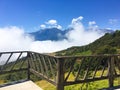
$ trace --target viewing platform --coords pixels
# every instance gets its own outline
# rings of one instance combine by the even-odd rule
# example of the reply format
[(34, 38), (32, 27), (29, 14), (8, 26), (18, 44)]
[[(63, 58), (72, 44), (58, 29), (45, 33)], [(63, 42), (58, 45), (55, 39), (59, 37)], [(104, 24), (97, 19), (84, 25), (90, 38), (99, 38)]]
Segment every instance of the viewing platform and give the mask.
[(11, 85), (7, 85), (3, 87), (0, 88), (0, 90), (44, 90), (42, 89), (33, 82), (29, 80), (30, 81), (26, 81), (24, 82), (18, 83)]
[[(26, 90), (24, 89), (33, 90), (43, 90), (31, 81), (33, 77), (34, 76), (38, 77), (47, 81), (52, 84), (56, 87), (56, 90), (64, 90), (65, 88), (64, 89), (65, 86), (69, 87), (71, 85), (88, 83), (97, 81), (104, 80), (108, 81), (108, 88), (110, 89), (102, 89), (102, 87), (96, 90), (119, 90), (119, 82), (118, 85), (117, 83), (118, 87), (114, 87), (115, 79), (120, 77), (120, 54), (99, 55), (81, 56), (53, 56), (42, 54), (36, 52), (26, 51), (18, 51), (14, 52), (0, 52), (0, 80), (4, 80), (6, 82), (5, 83), (14, 81), (17, 83), (13, 83), (10, 85), (2, 86), (1, 84), (0, 90)], [(20, 79), (24, 80), (28, 80), (27, 81), (18, 83)], [(72, 74), (72, 79), (71, 77)]]

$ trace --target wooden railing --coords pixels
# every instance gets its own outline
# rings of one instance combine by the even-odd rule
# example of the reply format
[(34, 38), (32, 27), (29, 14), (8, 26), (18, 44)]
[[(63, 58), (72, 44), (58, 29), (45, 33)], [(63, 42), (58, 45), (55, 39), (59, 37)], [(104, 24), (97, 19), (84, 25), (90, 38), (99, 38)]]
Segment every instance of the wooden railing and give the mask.
[[(23, 68), (23, 66), (27, 61), (26, 60), (27, 52), (2, 52), (4, 53), (0, 53), (0, 74), (9, 72), (20, 71), (21, 69), (25, 70), (24, 69), (26, 70), (27, 69), (26, 64)], [(16, 64), (17, 66), (18, 61), (20, 63), (19, 66), (15, 67)]]
[[(11, 73), (15, 72), (26, 71), (26, 73), (24, 72), (22, 73), (26, 74), (26, 78), (29, 79), (31, 79), (30, 74), (31, 76), (31, 73), (46, 80), (52, 84), (55, 85), (57, 90), (64, 90), (64, 86), (72, 85), (82, 83), (86, 83), (99, 80), (108, 79), (109, 85), (109, 87), (113, 87), (114, 86), (114, 82), (113, 84), (115, 78), (120, 76), (120, 55), (100, 55), (82, 56), (51, 56), (34, 52), (26, 51), (22, 51), (18, 52), (1, 52), (0, 55), (0, 74)], [(74, 76), (72, 80), (69, 75), (73, 75)]]
[[(114, 83), (112, 82), (114, 82), (114, 78), (115, 78), (120, 76), (120, 55), (94, 55), (92, 56), (74, 56), (66, 57), (68, 56), (60, 57), (62, 56), (58, 57), (57, 57), (59, 61), (60, 65), (59, 63), (60, 72), (59, 75), (61, 75), (57, 78), (63, 78), (58, 82), (59, 84), (57, 90), (64, 90), (64, 86), (76, 84), (83, 83), (87, 83), (89, 82), (101, 80), (108, 79), (109, 83), (109, 87), (113, 87)], [(70, 77), (71, 73), (72, 74), (74, 75), (74, 79), (71, 80)], [(66, 77), (65, 74), (65, 73), (67, 73)]]

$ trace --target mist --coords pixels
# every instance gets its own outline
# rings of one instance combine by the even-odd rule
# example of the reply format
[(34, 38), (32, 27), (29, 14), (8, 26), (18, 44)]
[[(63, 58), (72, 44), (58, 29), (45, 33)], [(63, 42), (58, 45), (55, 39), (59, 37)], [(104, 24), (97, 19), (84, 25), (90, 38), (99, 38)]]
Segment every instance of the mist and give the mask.
[(94, 41), (102, 36), (103, 36), (103, 34), (98, 32), (97, 30), (96, 32), (97, 27), (95, 26), (97, 26), (95, 22), (96, 21), (89, 22), (89, 28), (90, 28), (89, 30), (85, 30), (84, 26), (81, 21), (82, 21), (83, 17), (81, 16), (77, 18), (73, 18), (73, 21), (72, 19), (70, 26), (69, 24), (69, 28), (72, 28), (72, 30), (70, 30), (67, 34), (66, 32), (65, 37), (68, 39), (65, 39), (57, 41), (53, 41), (49, 40), (45, 41), (36, 41), (31, 44), (31, 50), (34, 51), (40, 52), (43, 53), (47, 53), (54, 52), (66, 49), (67, 48), (74, 46), (79, 46), (86, 45)]
[(9, 51), (19, 51), (26, 50), (30, 50), (30, 46), (33, 41), (34, 43), (34, 38), (30, 36), (27, 34), (25, 34), (24, 29), (14, 26), (8, 26), (10, 27), (6, 27), (0, 28), (0, 52)]
[(33, 51), (41, 53), (49, 53), (59, 51), (67, 48), (73, 46), (80, 46), (88, 44), (101, 37), (104, 34), (101, 34), (96, 31), (91, 29), (92, 30), (86, 30), (84, 29), (84, 25), (81, 23), (82, 17), (77, 17), (79, 18), (74, 18), (69, 26), (73, 28), (74, 29), (70, 31), (64, 36), (68, 39), (65, 39), (57, 41), (53, 41), (49, 40), (45, 41), (35, 41), (34, 37), (33, 37), (28, 34), (26, 34), (24, 29), (19, 27), (15, 26), (4, 27), (0, 28), (0, 52), (11, 51)]

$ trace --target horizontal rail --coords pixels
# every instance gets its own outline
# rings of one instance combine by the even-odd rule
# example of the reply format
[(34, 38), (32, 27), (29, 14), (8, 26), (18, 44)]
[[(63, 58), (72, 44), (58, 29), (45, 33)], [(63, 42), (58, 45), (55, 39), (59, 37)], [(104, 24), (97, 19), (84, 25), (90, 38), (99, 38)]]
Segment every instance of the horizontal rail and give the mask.
[(28, 51), (14, 51), (10, 52), (0, 52), (0, 54), (4, 54), (11, 53), (19, 53), (23, 52), (21, 53), (30, 52)]
[[(87, 83), (96, 81), (108, 79), (108, 76), (104, 76), (100, 78), (89, 79), (83, 80), (79, 80), (75, 82), (73, 81), (69, 81), (63, 84), (65, 85), (65, 86), (77, 84), (82, 83)], [(120, 77), (120, 75), (117, 75), (113, 77), (117, 78), (115, 77)]]
[(101, 55), (84, 55), (80, 56), (82, 55), (69, 56), (54, 56), (55, 58), (62, 59), (74, 58), (78, 58), (91, 57), (107, 57), (114, 56), (112, 57), (116, 56), (120, 56), (120, 54), (103, 54)]
[(45, 76), (38, 72), (32, 69), (30, 69), (30, 72), (37, 76), (42, 78), (52, 84), (56, 86), (56, 84), (53, 80), (49, 79)]

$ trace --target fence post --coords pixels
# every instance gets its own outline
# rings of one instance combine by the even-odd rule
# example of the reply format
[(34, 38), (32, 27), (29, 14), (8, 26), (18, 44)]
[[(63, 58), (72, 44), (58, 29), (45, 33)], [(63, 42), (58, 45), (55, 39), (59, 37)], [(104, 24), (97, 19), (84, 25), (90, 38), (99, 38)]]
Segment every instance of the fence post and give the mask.
[(57, 90), (64, 90), (64, 59), (57, 59)]
[(115, 57), (111, 56), (110, 60), (108, 60), (109, 73), (108, 75), (109, 81), (109, 87), (113, 87), (114, 81), (114, 58)]
[(27, 65), (28, 63), (27, 70), (27, 79), (30, 80), (30, 55), (28, 51), (27, 53)]

